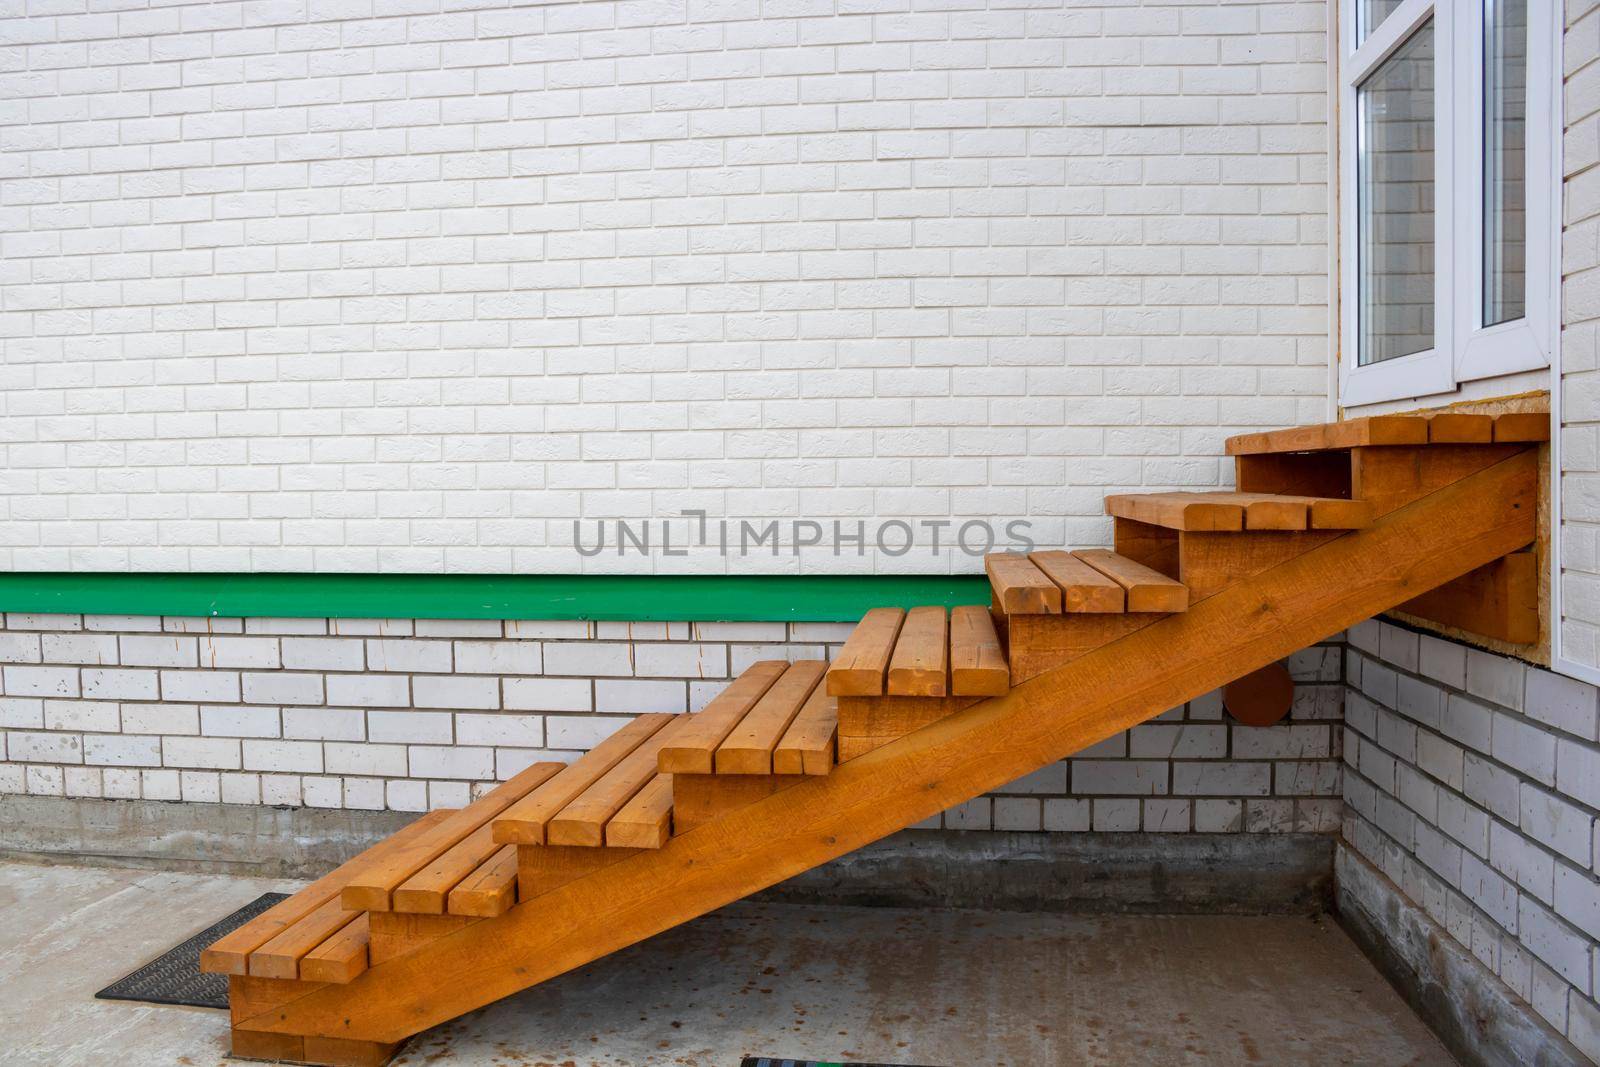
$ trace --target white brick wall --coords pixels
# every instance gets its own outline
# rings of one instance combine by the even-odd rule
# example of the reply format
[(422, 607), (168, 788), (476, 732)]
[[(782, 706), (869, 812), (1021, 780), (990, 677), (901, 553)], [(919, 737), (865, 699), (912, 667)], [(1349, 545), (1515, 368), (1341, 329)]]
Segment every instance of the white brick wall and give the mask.
[[(580, 560), (569, 546), (572, 517), (664, 515), (695, 506), (730, 517), (1028, 517), (1047, 543), (1102, 543), (1106, 488), (1214, 485), (1230, 475), (1217, 457), (1226, 431), (1321, 419), (1327, 378), (1325, 0), (1207, 3), (926, 0), (778, 4), (619, 0), (550, 4), (19, 0), (0, 9), (0, 567), (31, 570), (561, 571), (723, 568), (721, 558)], [(968, 558), (877, 557), (810, 560), (810, 569), (974, 569)], [(159, 638), (137, 659), (148, 668), (185, 669), (197, 648)], [(107, 675), (116, 699), (148, 699), (164, 679), (145, 671)], [(202, 658), (222, 671), (273, 667), (243, 646)], [(311, 640), (282, 663), (328, 671)], [(236, 699), (232, 689), (197, 688), (192, 702)]]
[(1580, 664), (1600, 669), (1600, 60), (1600, 8), (1590, 0), (1566, 4), (1567, 26), (1564, 36), (1564, 91), (1562, 285), (1561, 381), (1557, 383), (1560, 414), (1562, 528), (1560, 538), (1561, 655)]
[[(148, 633), (148, 621), (106, 616), (25, 616), (3, 616), (9, 669), (47, 674), (66, 689), (86, 689), (85, 675), (129, 671), (150, 678), (125, 699), (34, 693), (31, 673), (18, 693), (0, 671), (0, 791), (72, 796), (411, 810), (456, 805), (539, 759), (573, 759), (643, 710), (685, 711), (700, 708), (749, 663), (762, 657), (821, 658), (834, 654), (852, 627), (834, 624), (479, 622), (428, 620), (213, 619), (218, 636), (194, 633), (202, 619), (156, 618), (161, 634)], [(946, 828), (1016, 831), (1335, 832), (1340, 825), (1341, 663), (1337, 645), (1308, 648), (1288, 661), (1298, 683), (1294, 710), (1286, 723), (1265, 730), (1239, 726), (1226, 717), (1214, 693), (945, 814)], [(120, 658), (162, 659), (214, 646), (257, 666), (276, 659), (283, 668), (226, 670), (201, 668), (124, 669)], [(51, 662), (91, 645), (103, 667)], [(303, 657), (331, 666), (315, 671), (292, 668)]]
[(1351, 629), (1343, 752), (1344, 837), (1508, 985), (1591, 1057), (1600, 1060), (1600, 835), (1600, 690), (1522, 662), (1374, 621)]

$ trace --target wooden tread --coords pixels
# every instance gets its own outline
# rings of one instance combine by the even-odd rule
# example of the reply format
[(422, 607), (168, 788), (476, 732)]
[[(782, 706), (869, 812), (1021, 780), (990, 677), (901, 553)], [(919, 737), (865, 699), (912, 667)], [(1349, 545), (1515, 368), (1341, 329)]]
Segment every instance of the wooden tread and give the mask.
[(714, 773), (714, 751), (744, 717), (789, 668), (790, 663), (780, 660), (758, 661), (747, 669), (695, 716), (694, 725), (678, 732), (662, 750), (658, 767), (662, 773)]
[(638, 716), (584, 755), (501, 813), (491, 824), (493, 841), (499, 844), (546, 845), (549, 824), (571, 804), (657, 733), (677, 718), (673, 714), (651, 713)]
[[(1050, 582), (1060, 593), (1060, 607), (1048, 610), (1039, 608), (1045, 598), (1011, 601), (1028, 607), (1008, 608), (998, 586), (993, 586), (995, 605), (1004, 615), (1164, 613), (1186, 610), (1190, 597), (1182, 584), (1150, 568), (1107, 549), (1084, 549), (1072, 551), (1040, 551), (1027, 557), (1007, 555), (1002, 566), (1009, 579), (1019, 583)], [(1030, 567), (1038, 578), (1028, 578), (1022, 570)], [(992, 554), (985, 563), (998, 558)], [(991, 568), (991, 582), (996, 570)]]
[(1002, 695), (1010, 689), (1010, 673), (991, 614), (983, 606), (965, 605), (952, 608), (950, 615), (950, 689), (953, 696)]
[[(402, 847), (442, 823), (454, 813), (452, 809), (441, 809), (425, 814), (378, 845), (365, 851), (277, 905), (224, 936), (202, 951), (200, 969), (204, 972), (241, 976), (251, 974), (251, 957), (256, 952), (309, 919), (331, 901), (337, 902), (344, 886), (363, 872), (389, 850)], [(306, 955), (330, 934), (337, 933), (342, 924), (325, 931), (323, 938), (305, 947), (300, 956)], [(262, 970), (283, 970), (281, 964), (264, 964)], [(297, 945), (306, 943), (306, 937), (294, 938)], [(280, 942), (277, 947), (280, 951), (287, 942)], [(348, 914), (346, 920), (353, 920), (356, 915)]]
[(341, 899), (347, 910), (395, 911), (394, 894), (405, 883), (430, 866), (503, 812), (556, 778), (568, 768), (553, 761), (530, 766), (479, 799), (403, 845), (387, 849), (342, 888)]
[[(826, 690), (829, 695), (847, 697), (943, 698), (947, 697), (999, 695), (1009, 689), (1009, 673), (993, 619), (986, 607), (965, 604), (948, 610), (940, 606), (919, 606), (906, 611), (891, 609), (893, 616), (869, 612), (847, 640), (846, 652), (828, 668)], [(1055, 594), (1056, 610), (1059, 614), (1061, 590), (1025, 557), (1006, 557), (996, 565), (1000, 572), (1015, 575), (1020, 583), (1048, 584)], [(1120, 602), (1123, 591), (1091, 568), (1083, 568), (1114, 589)], [(1034, 596), (1011, 601), (1037, 607), (1043, 600)], [(1035, 578), (1028, 580), (1022, 567), (1031, 570)]]
[(1343, 530), (1365, 528), (1371, 521), (1372, 509), (1365, 501), (1263, 493), (1209, 491), (1108, 495), (1105, 500), (1106, 514), (1173, 530), (1193, 532)]
[(1550, 415), (1544, 412), (1524, 412), (1495, 415), (1458, 412), (1440, 412), (1427, 414), (1370, 416), (1338, 422), (1237, 435), (1226, 440), (1226, 453), (1233, 456), (1285, 452), (1320, 451), (1375, 446), (1441, 444), (1536, 443), (1549, 439)]
[(869, 610), (851, 633), (840, 653), (833, 661), (827, 673), (827, 691), (833, 695), (877, 695), (882, 693), (890, 658), (905, 616), (903, 609), (888, 607)]
[(672, 721), (646, 739), (558, 812), (547, 824), (546, 844), (554, 846), (605, 847), (607, 825), (634, 797), (658, 776), (658, 761), (661, 750), (671, 737), (693, 725), (693, 716), (685, 716)]
[(1075, 551), (1074, 555), (1121, 585), (1126, 593), (1128, 613), (1179, 613), (1187, 610), (1189, 602), (1189, 591), (1184, 585), (1144, 565), (1107, 549), (1087, 549)]
[[(820, 683), (827, 665), (818, 659), (788, 663), (772, 661), (749, 668), (741, 680), (760, 668), (781, 667), (779, 674), (773, 679), (756, 700), (741, 699), (729, 704), (715, 730), (686, 730), (677, 734), (660, 752), (659, 766), (663, 774), (736, 776), (745, 775), (766, 776), (778, 773), (827, 774), (833, 765), (837, 720), (836, 704)], [(696, 717), (712, 711), (710, 706)]]

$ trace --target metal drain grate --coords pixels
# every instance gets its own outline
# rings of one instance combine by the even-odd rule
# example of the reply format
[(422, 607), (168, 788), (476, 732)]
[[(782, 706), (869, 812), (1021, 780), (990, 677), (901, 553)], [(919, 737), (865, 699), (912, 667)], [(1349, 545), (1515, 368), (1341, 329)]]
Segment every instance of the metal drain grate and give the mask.
[(224, 1009), (228, 1009), (228, 984), (226, 975), (200, 973), (199, 960), (202, 949), (288, 897), (286, 893), (267, 893), (95, 994), (96, 999), (123, 1000)]

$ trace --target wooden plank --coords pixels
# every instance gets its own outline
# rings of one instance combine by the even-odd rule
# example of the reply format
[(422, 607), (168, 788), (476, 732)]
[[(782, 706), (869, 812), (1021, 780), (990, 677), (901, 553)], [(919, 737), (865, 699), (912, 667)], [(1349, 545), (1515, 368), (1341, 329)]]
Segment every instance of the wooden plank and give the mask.
[(518, 898), (520, 906), (570, 883), (587, 877), (626, 858), (638, 854), (641, 850), (621, 848), (597, 848), (564, 846), (534, 846), (520, 845), (518, 849)]
[(488, 918), (503, 914), (515, 904), (518, 867), (518, 845), (504, 845), (450, 891), (448, 899), (448, 914)]
[[(985, 570), (990, 581), (995, 602), (1003, 612), (1025, 614), (1058, 613), (1062, 610), (1062, 589), (1025, 555), (1010, 553), (992, 553), (985, 556)], [(829, 690), (837, 695), (877, 695), (882, 692), (845, 693), (838, 690)]]
[(732, 730), (716, 750), (714, 761), (714, 773), (755, 774), (772, 773), (773, 750), (822, 678), (826, 667), (823, 661), (799, 661), (794, 663)]
[(547, 844), (588, 847), (604, 847), (606, 824), (642, 789), (657, 776), (659, 759), (664, 748), (680, 731), (694, 727), (694, 715), (677, 719), (647, 739), (552, 818), (547, 827)]
[(767, 774), (761, 775), (689, 775), (673, 775), (673, 814), (675, 834), (683, 834), (800, 782), (814, 780), (810, 777)]
[(292, 896), (223, 937), (202, 951), (200, 969), (204, 972), (243, 976), (248, 974), (249, 954), (339, 894), (344, 885), (372, 862), (374, 850), (401, 844), (429, 830), (450, 816), (452, 810), (440, 809), (422, 815), (375, 848), (366, 850)]
[(559, 777), (568, 768), (558, 763), (537, 763), (525, 769), (470, 805), (454, 813), (436, 826), (398, 846), (386, 847), (374, 861), (346, 884), (340, 894), (345, 908), (352, 910), (385, 911), (393, 909), (393, 892), (419, 871), (427, 867), (481, 826), (488, 824), (503, 812)]
[(1186, 611), (1189, 601), (1189, 591), (1184, 585), (1150, 568), (1105, 549), (1084, 549), (1073, 553), (1080, 559), (1122, 585), (1127, 594), (1129, 612), (1160, 612), (1169, 613)]
[(1185, 533), (1180, 548), (1180, 576), (1187, 591), (1190, 605), (1215, 593), (1227, 586), (1244, 582), (1255, 574), (1301, 555), (1320, 544), (1342, 535), (1339, 531), (1312, 531), (1247, 532), (1230, 534), (1214, 533)]
[(1513, 553), (1400, 605), (1399, 611), (1445, 626), (1512, 643), (1531, 644), (1539, 639), (1539, 576), (1536, 552)]
[(454, 934), (483, 920), (474, 917), (448, 914), (436, 915), (387, 911), (370, 913), (371, 939), (369, 950), (372, 968), (377, 969), (397, 957), (411, 953), (429, 943)]
[(1172, 492), (1168, 493), (1112, 494), (1105, 497), (1105, 514), (1180, 531), (1231, 531), (1243, 529), (1244, 511), (1239, 504), (1220, 499), (1217, 494)]
[(838, 729), (837, 706), (838, 698), (829, 695), (823, 686), (817, 686), (773, 752), (773, 771), (777, 774), (825, 775), (831, 772), (836, 760), (836, 741)]
[(282, 1061), (297, 1063), (305, 1062), (305, 1040), (301, 1035), (278, 1034), (234, 1028), (230, 1031), (230, 1053), (234, 1058), (251, 1060)]
[(610, 820), (605, 829), (605, 842), (607, 847), (648, 848), (661, 848), (671, 837), (672, 795), (671, 775), (659, 774), (642, 789)]
[(1527, 445), (1498, 443), (1490, 446), (1456, 447), (1441, 446), (1354, 448), (1350, 454), (1352, 473), (1352, 496), (1369, 504), (1375, 517), (1386, 513), (1526, 450)]
[(1551, 417), (1549, 412), (1502, 413), (1494, 418), (1493, 440), (1497, 443), (1534, 443), (1548, 441), (1550, 437)]
[[(838, 698), (838, 758), (841, 763), (855, 758), (927, 725), (980, 702), (983, 697), (848, 697)], [(1058, 619), (1062, 616), (1021, 616), (1033, 620)], [(1085, 616), (1085, 618), (1122, 618), (1126, 616)]]
[(368, 916), (363, 912), (304, 956), (299, 963), (299, 977), (305, 981), (347, 983), (367, 969), (369, 964), (368, 950), (370, 935)]
[(383, 1067), (391, 1061), (400, 1050), (400, 1043), (383, 1043), (359, 1041), (333, 1037), (324, 1038), (308, 1036), (305, 1040), (302, 1056), (306, 1062), (331, 1067)]
[(755, 663), (693, 717), (692, 723), (678, 730), (659, 756), (659, 770), (663, 773), (713, 773), (716, 749), (734, 727), (788, 669), (788, 661), (767, 660)]
[(949, 645), (947, 612), (943, 606), (920, 606), (909, 610), (890, 660), (887, 691), (890, 695), (907, 696), (944, 696), (948, 691)]
[(1244, 521), (1241, 528), (1247, 530), (1293, 531), (1306, 529), (1310, 519), (1309, 497), (1274, 494), (1216, 493), (1203, 495), (1207, 498), (1234, 504), (1242, 509)]
[(1414, 415), (1385, 415), (1360, 418), (1328, 424), (1326, 448), (1341, 448), (1361, 446), (1412, 445), (1425, 443), (1428, 438), (1428, 427), (1426, 418)]
[(545, 844), (547, 823), (568, 804), (657, 731), (676, 717), (670, 714), (652, 713), (637, 717), (546, 783), (510, 807), (491, 823), (495, 843)]
[(836, 858), (973, 797), (989, 792), (1310, 645), (1526, 544), (1536, 533), (1538, 466), (1529, 451), (1384, 517), (1366, 530), (1338, 538), (1111, 645), (850, 762), (723, 816), (714, 829), (679, 834), (662, 850), (645, 851), (545, 895), (537, 908), (518, 907), (502, 918), (463, 931), (386, 965), (383, 982), (312, 986), (304, 995), (240, 1022), (252, 1029), (294, 1033), (340, 1033), (369, 1040), (398, 1040), (554, 977)]
[(1068, 613), (1118, 613), (1125, 610), (1125, 593), (1121, 586), (1065, 551), (1051, 550), (1031, 553), (1028, 558), (1036, 567), (1061, 589), (1061, 611)]
[(958, 696), (1000, 695), (1009, 690), (1009, 669), (991, 615), (984, 606), (962, 605), (950, 609), (950, 694)]
[(270, 940), (249, 955), (249, 974), (256, 977), (286, 979), (299, 979), (299, 963), (304, 956), (355, 919), (356, 915), (343, 907), (338, 897), (331, 897), (314, 911)]
[(889, 659), (905, 615), (900, 608), (877, 608), (867, 612), (853, 630), (827, 672), (827, 691), (836, 695), (847, 693), (882, 693)]
[(1237, 492), (1217, 495), (1235, 501), (1245, 509), (1245, 531), (1298, 531), (1308, 529), (1359, 529), (1369, 524), (1372, 516), (1372, 507), (1365, 501), (1340, 498), (1328, 498), (1287, 493), (1262, 493)]
[(1125, 613), (1117, 615), (1018, 616), (1008, 620), (1010, 684), (1014, 687), (1052, 668), (1076, 659), (1165, 617), (1155, 613)]
[(500, 847), (493, 840), (492, 826), (486, 823), (440, 857), (396, 888), (393, 894), (393, 910), (410, 913), (444, 914), (447, 910), (447, 901), (450, 890), (471, 873)]
[[(392, 898), (393, 911), (440, 914), (446, 911), (447, 900), (451, 890), (474, 871), (500, 847), (494, 842), (492, 825), (486, 822), (441, 855), (418, 871), (395, 889)], [(534, 764), (529, 770), (542, 769), (519, 784), (519, 793), (524, 796), (566, 769), (566, 765), (558, 762)]]
[(1493, 441), (1493, 419), (1490, 415), (1456, 412), (1440, 412), (1427, 415), (1430, 443), (1439, 444), (1451, 443), (1458, 444), (1487, 444)]
[(1385, 415), (1353, 419), (1339, 422), (1234, 436), (1226, 440), (1227, 455), (1311, 451), (1382, 445), (1419, 445), (1428, 442), (1428, 419), (1415, 415)]

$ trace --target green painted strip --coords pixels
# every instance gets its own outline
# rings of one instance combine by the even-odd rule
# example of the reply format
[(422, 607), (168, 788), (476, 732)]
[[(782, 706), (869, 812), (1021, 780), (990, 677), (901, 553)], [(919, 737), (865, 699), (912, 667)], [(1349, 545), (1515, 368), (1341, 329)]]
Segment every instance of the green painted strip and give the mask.
[(988, 604), (987, 580), (980, 576), (769, 576), (461, 575), (110, 573), (14, 572), (0, 575), (0, 611), (30, 613), (376, 618), (483, 618), (608, 620), (854, 622), (873, 606)]

